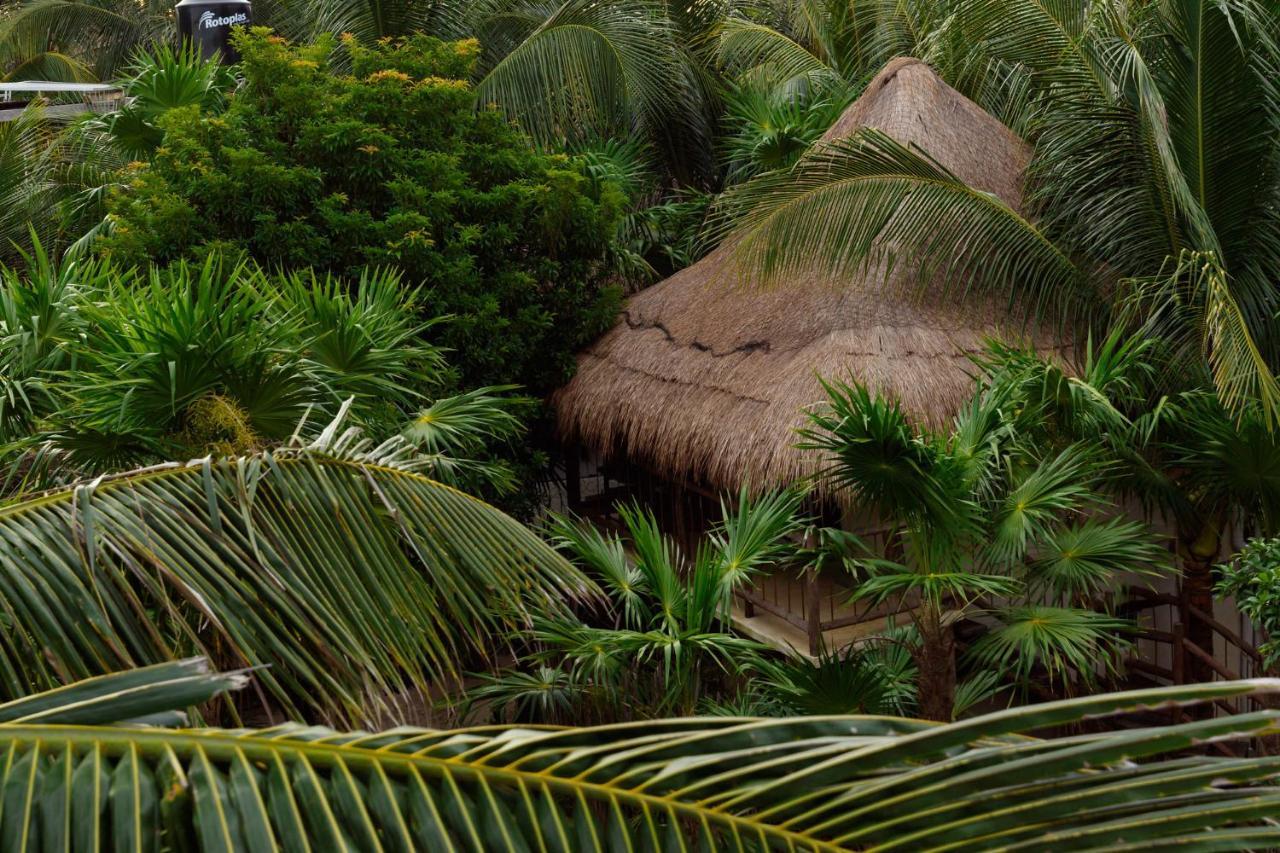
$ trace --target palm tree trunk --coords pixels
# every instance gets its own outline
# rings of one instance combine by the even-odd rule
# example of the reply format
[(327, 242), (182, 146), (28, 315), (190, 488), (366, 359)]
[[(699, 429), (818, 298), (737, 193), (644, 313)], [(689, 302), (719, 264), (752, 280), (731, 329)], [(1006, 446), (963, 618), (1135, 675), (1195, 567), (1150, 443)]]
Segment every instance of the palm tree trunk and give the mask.
[[(1218, 557), (1221, 536), (1219, 523), (1208, 519), (1198, 531), (1190, 531), (1179, 537), (1183, 544), (1181, 599), (1181, 617), (1186, 630), (1186, 639), (1212, 656), (1214, 648), (1214, 634), (1211, 626), (1193, 613), (1192, 608), (1206, 614), (1212, 614), (1214, 602), (1212, 569)], [(1207, 682), (1213, 680), (1214, 672), (1203, 660), (1193, 655), (1187, 655), (1185, 670), (1188, 680), (1194, 682)]]
[(921, 605), (921, 612), (917, 624), (921, 637), (921, 644), (913, 653), (919, 672), (918, 686), (920, 714), (925, 719), (947, 722), (952, 720), (957, 679), (955, 653), (955, 639), (951, 624), (943, 624), (941, 611), (927, 605)]

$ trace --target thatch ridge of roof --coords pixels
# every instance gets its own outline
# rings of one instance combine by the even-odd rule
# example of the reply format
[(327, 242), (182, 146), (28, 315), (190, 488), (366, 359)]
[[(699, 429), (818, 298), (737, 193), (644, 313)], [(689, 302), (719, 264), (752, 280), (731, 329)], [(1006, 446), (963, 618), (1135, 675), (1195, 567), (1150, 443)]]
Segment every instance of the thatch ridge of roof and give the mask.
[[(989, 336), (1027, 338), (1023, 317), (1006, 319), (1008, 306), (980, 298), (915, 300), (892, 294), (876, 270), (841, 282), (816, 274), (768, 285), (724, 282), (727, 248), (721, 247), (700, 261), (630, 298), (617, 325), (579, 355), (577, 374), (553, 396), (561, 435), (609, 454), (622, 453), (671, 478), (705, 482), (719, 488), (782, 486), (812, 472), (819, 461), (794, 447), (805, 410), (825, 399), (818, 379), (856, 379), (897, 398), (908, 412), (934, 425), (946, 422), (973, 391), (971, 356), (982, 351)], [(904, 144), (915, 145), (967, 183), (994, 194), (1015, 208), (1021, 207), (1023, 174), (1031, 155), (1028, 146), (1000, 122), (943, 82), (926, 63), (905, 56), (891, 61), (823, 137), (823, 141), (847, 137), (862, 127), (874, 127)], [(1070, 346), (1041, 329), (1029, 336), (1041, 351), (1065, 354)]]

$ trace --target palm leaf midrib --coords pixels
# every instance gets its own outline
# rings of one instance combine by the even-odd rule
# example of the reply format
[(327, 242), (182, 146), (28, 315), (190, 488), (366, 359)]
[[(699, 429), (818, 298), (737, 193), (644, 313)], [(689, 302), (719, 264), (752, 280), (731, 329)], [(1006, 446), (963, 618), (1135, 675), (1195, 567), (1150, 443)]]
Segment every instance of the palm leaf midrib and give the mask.
[[(5, 506), (0, 506), (0, 521), (42, 507), (75, 501), (81, 488), (90, 488), (94, 494), (125, 489), (131, 490), (143, 483), (202, 472), (206, 459), (186, 463), (167, 463), (149, 468), (136, 469), (53, 489)], [(346, 459), (308, 450), (276, 450), (260, 456), (222, 458), (211, 462), (211, 468), (238, 468), (269, 456), (274, 464), (283, 466), (320, 465), (348, 469), (354, 473), (375, 472), (391, 478), (406, 479), (446, 491), (480, 505), (487, 506), (483, 501), (454, 487), (416, 472), (393, 466), (369, 461)]]

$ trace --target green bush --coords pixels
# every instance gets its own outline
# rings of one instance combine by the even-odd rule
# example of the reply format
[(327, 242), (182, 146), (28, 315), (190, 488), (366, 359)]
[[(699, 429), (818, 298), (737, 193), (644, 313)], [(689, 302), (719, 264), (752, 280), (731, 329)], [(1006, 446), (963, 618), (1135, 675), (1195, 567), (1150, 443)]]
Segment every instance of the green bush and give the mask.
[(1280, 538), (1256, 538), (1249, 541), (1232, 560), (1220, 566), (1216, 592), (1219, 598), (1234, 598), (1239, 611), (1251, 619), (1264, 636), (1258, 648), (1263, 655), (1265, 664), (1270, 669), (1280, 668)]
[[(561, 384), (573, 371), (573, 353), (611, 322), (619, 302), (616, 290), (604, 284), (604, 255), (626, 198), (614, 185), (588, 179), (574, 159), (535, 152), (518, 130), (492, 110), (476, 111), (467, 77), (478, 50), (474, 41), (445, 42), (424, 35), (364, 47), (351, 38), (296, 47), (258, 27), (240, 37), (244, 82), (223, 113), (210, 117), (194, 106), (171, 110), (158, 120), (165, 138), (149, 163), (133, 165), (109, 205), (110, 232), (98, 242), (99, 252), (123, 264), (163, 263), (231, 249), (245, 253), (267, 267), (312, 267), (353, 279), (369, 265), (397, 267), (407, 284), (426, 288), (420, 303), (425, 316), (452, 315), (452, 321), (436, 330), (435, 342), (451, 349), (462, 386), (516, 383), (537, 395)], [(337, 55), (349, 60), (350, 73), (338, 73), (330, 62)]]

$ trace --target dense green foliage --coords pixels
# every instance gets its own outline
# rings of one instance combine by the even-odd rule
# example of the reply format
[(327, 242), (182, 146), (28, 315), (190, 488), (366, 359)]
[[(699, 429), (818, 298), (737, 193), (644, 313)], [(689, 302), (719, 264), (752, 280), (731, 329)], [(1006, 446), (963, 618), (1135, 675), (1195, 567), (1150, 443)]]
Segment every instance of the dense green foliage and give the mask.
[[(1277, 760), (1190, 755), (1209, 740), (1275, 735), (1275, 711), (1115, 731), (1093, 717), (1229, 697), (1257, 710), (1271, 684), (1222, 684), (1057, 702), (937, 725), (897, 718), (911, 714), (946, 721), (1004, 701), (1095, 692), (1122, 679), (1131, 622), (1116, 615), (1122, 585), (1176, 561), (1127, 510), (1136, 504), (1173, 526), (1185, 640), (1212, 653), (1212, 584), (1273, 638), (1280, 632), (1276, 539), (1260, 538), (1215, 570), (1233, 530), (1266, 538), (1280, 532), (1280, 363), (1275, 270), (1280, 267), (1280, 9), (1273, 0), (476, 0), (258, 0), (235, 67), (204, 62), (172, 45), (171, 5), (150, 0), (20, 0), (0, 6), (0, 74), (123, 81), (125, 106), (64, 124), (33, 107), (0, 134), (0, 629), (0, 697), (28, 697), (0, 706), (0, 848), (149, 849), (893, 849), (1262, 848), (1276, 846)], [(619, 294), (692, 264), (720, 238), (764, 278), (903, 260), (948, 297), (970, 287), (1005, 297), (1080, 341), (1072, 367), (1002, 342), (977, 361), (975, 395), (946, 428), (927, 427), (858, 382), (833, 381), (800, 440), (830, 463), (815, 483), (753, 499), (746, 489), (694, 547), (680, 547), (646, 507), (622, 505), (617, 531), (557, 517), (538, 534), (464, 492), (500, 493), (547, 460), (537, 439), (514, 447), (526, 415), (573, 371), (573, 354), (616, 318)], [(977, 192), (922, 151), (869, 128), (832, 147), (813, 144), (892, 57), (914, 55), (1028, 142), (1032, 157), (1020, 206)], [(734, 632), (733, 596), (763, 571), (846, 573), (854, 596), (896, 613), (851, 646), (784, 656)], [(166, 731), (191, 704), (208, 720), (283, 714), (306, 721), (380, 726), (417, 715), (464, 671), (479, 668), (461, 712), (517, 727), (343, 734), (320, 728)], [(888, 527), (874, 545), (807, 516), (835, 514)], [(256, 671), (212, 677), (189, 654)], [(1066, 725), (1070, 737), (1040, 742), (1020, 735)], [(100, 672), (156, 665), (38, 693)], [(1185, 655), (1193, 681), (1214, 674)]]
[(607, 599), (577, 613), (536, 618), (531, 631), (512, 637), (513, 642), (528, 641), (521, 667), (481, 678), (481, 683), (469, 691), (469, 702), (485, 704), (501, 718), (538, 722), (611, 722), (692, 714), (704, 700), (716, 702), (735, 695), (745, 669), (757, 661), (761, 645), (731, 633), (729, 622), (732, 595), (764, 569), (795, 550), (788, 539), (802, 528), (798, 508), (804, 493), (793, 490), (750, 501), (744, 491), (736, 503), (724, 505), (724, 520), (713, 528), (695, 554), (685, 555), (673, 540), (661, 532), (652, 513), (638, 507), (620, 507), (627, 539), (566, 518), (555, 518), (549, 531), (560, 550), (603, 590)]
[(1143, 523), (1105, 519), (1110, 506), (1099, 494), (1107, 468), (1087, 444), (1073, 443), (1059, 449), (1029, 442), (1019, 429), (1010, 395), (1000, 388), (984, 387), (960, 412), (949, 432), (936, 432), (912, 423), (899, 406), (858, 385), (828, 384), (829, 407), (812, 414), (804, 446), (821, 452), (830, 462), (824, 477), (855, 507), (881, 520), (890, 529), (883, 548), (858, 564), (861, 576), (854, 595), (879, 602), (894, 601), (907, 608), (916, 631), (909, 644), (920, 668), (922, 711), (932, 719), (950, 719), (957, 681), (953, 624), (971, 609), (986, 609), (998, 626), (976, 642), (969, 655), (979, 665), (1012, 674), (1025, 683), (1091, 684), (1099, 672), (1115, 669), (1126, 623), (1098, 610), (1121, 572), (1152, 572), (1163, 555)]
[[(244, 83), (223, 113), (211, 117), (194, 108), (171, 111), (160, 120), (165, 137), (151, 162), (139, 165), (110, 205), (110, 230), (96, 246), (121, 265), (202, 257), (213, 251), (242, 251), (268, 268), (310, 267), (354, 278), (369, 266), (395, 266), (408, 284), (427, 287), (420, 301), (430, 316), (452, 315), (433, 337), (450, 350), (464, 385), (517, 383), (538, 394), (559, 385), (571, 372), (573, 352), (611, 321), (616, 305), (612, 290), (600, 284), (601, 261), (624, 198), (611, 184), (590, 179), (568, 158), (537, 153), (498, 113), (472, 110), (473, 93), (465, 81), (478, 48), (471, 42), (442, 42), (426, 36), (366, 48), (349, 38), (339, 47), (327, 39), (309, 47), (293, 47), (260, 29), (241, 37)], [(329, 66), (338, 51), (351, 62), (351, 74), (338, 73)]]
[[(1212, 612), (1212, 569), (1232, 528), (1272, 537), (1280, 529), (1280, 434), (1269, 427), (1263, 406), (1255, 400), (1233, 415), (1212, 391), (1196, 387), (1173, 394), (1163, 394), (1172, 366), (1162, 341), (1130, 336), (1120, 328), (1098, 345), (1088, 345), (1076, 376), (1050, 360), (1013, 348), (996, 346), (988, 366), (991, 384), (1009, 395), (1024, 436), (1039, 447), (1060, 447), (1081, 442), (1092, 449), (1107, 472), (1102, 487), (1117, 497), (1171, 523), (1180, 564), (1182, 600), (1204, 613)], [(1204, 620), (1185, 612), (1188, 639), (1205, 649), (1213, 648), (1214, 635)], [(1213, 673), (1192, 659), (1193, 678), (1209, 679)]]

